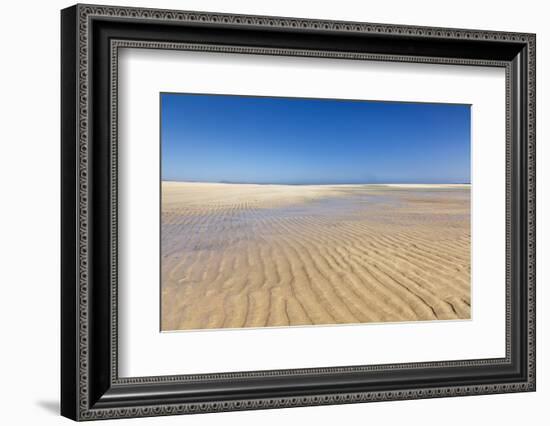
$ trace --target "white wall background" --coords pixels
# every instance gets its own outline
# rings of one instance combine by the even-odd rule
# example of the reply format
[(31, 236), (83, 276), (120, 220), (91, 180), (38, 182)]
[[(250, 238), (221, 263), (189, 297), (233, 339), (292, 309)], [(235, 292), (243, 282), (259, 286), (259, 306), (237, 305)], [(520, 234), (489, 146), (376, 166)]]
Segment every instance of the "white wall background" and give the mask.
[[(1, 422), (6, 425), (29, 424), (69, 424), (68, 420), (58, 416), (59, 392), (59, 130), (59, 9), (73, 4), (66, 1), (12, 1), (2, 6), (0, 84), (0, 183), (2, 202), (0, 206), (0, 380)], [(544, 424), (550, 398), (550, 314), (550, 293), (546, 287), (550, 278), (550, 229), (550, 177), (550, 150), (547, 143), (550, 127), (544, 119), (550, 115), (548, 80), (550, 73), (550, 34), (544, 2), (535, 0), (511, 1), (507, 0), (446, 2), (428, 0), (371, 2), (352, 1), (242, 0), (210, 0), (112, 1), (104, 0), (102, 4), (112, 4), (180, 9), (436, 26), (533, 32), (537, 33), (538, 175), (538, 231), (538, 391), (533, 393), (306, 408), (177, 417), (108, 421), (101, 424), (139, 424), (237, 425), (314, 423), (318, 425), (367, 423), (372, 424), (442, 425), (451, 426), (488, 422), (501, 425)]]

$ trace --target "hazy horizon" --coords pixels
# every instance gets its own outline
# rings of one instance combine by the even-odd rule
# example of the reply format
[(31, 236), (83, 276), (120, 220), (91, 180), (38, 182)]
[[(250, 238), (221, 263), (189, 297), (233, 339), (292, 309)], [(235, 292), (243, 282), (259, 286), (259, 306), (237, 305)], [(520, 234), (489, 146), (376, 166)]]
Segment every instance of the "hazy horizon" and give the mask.
[(298, 185), (378, 184), (470, 184), (470, 105), (316, 99), (161, 93), (161, 178), (165, 181)]

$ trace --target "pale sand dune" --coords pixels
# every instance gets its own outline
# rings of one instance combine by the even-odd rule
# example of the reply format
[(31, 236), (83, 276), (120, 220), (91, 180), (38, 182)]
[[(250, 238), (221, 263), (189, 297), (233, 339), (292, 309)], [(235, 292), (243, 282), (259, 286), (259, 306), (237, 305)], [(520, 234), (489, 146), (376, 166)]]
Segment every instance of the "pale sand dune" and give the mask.
[(175, 330), (283, 326), (458, 319), (470, 319), (470, 185), (309, 185), (305, 186), (191, 183), (162, 182), (162, 275), (161, 326), (163, 330)]

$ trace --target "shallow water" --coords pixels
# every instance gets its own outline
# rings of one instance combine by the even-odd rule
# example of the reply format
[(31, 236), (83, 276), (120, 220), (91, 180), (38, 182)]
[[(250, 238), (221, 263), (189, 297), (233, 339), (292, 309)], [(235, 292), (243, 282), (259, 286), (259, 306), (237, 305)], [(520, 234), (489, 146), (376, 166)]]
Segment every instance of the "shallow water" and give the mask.
[(228, 210), (220, 214), (214, 215), (210, 212), (202, 215), (193, 214), (188, 221), (175, 224), (162, 222), (162, 240), (163, 254), (167, 254), (175, 249), (206, 250), (224, 249), (239, 240), (253, 238), (258, 234), (269, 235), (281, 231), (265, 225), (268, 223), (289, 220), (314, 220), (323, 226), (333, 226), (348, 221), (368, 221), (373, 225), (377, 223), (414, 226), (426, 221), (432, 222), (443, 221), (451, 222), (469, 220), (470, 208), (465, 208), (463, 213), (425, 213), (424, 209), (415, 210), (415, 206), (421, 206), (435, 202), (440, 209), (442, 205), (469, 202), (469, 190), (447, 190), (443, 189), (431, 190), (416, 189), (412, 190), (384, 190), (377, 189), (363, 191), (353, 190), (341, 195), (324, 197), (306, 202), (284, 206)]

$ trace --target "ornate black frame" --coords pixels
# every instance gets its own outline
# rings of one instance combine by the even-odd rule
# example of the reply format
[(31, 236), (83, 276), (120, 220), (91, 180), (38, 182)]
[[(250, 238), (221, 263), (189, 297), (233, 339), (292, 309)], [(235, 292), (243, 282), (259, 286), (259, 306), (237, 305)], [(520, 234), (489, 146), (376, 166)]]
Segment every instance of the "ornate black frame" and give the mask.
[[(62, 334), (61, 414), (75, 420), (129, 417), (268, 408), (527, 391), (535, 391), (535, 35), (530, 34), (298, 19), (84, 5), (77, 5), (61, 11), (62, 43), (62, 152), (62, 279), (61, 298)], [(293, 55), (350, 59), (494, 66), (506, 68), (507, 136), (507, 260), (507, 348), (505, 358), (389, 365), (330, 367), (319, 369), (265, 371), (178, 376), (118, 378), (117, 357), (117, 53), (121, 47), (200, 50), (273, 55)]]

